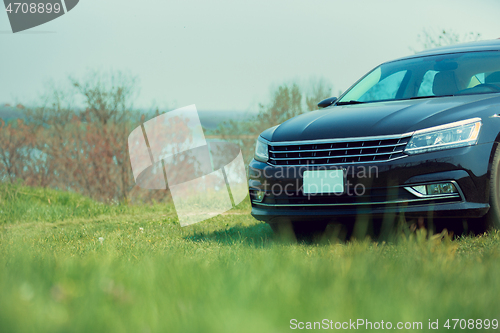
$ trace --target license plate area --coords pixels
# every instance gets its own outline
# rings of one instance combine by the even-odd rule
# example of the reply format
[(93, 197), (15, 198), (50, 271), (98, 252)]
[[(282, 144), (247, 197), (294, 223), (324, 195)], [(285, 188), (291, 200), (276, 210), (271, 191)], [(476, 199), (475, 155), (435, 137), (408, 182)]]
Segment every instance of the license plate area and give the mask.
[(345, 192), (344, 179), (344, 170), (340, 169), (334, 170), (316, 170), (304, 171), (303, 176), (303, 190), (304, 194), (341, 194)]

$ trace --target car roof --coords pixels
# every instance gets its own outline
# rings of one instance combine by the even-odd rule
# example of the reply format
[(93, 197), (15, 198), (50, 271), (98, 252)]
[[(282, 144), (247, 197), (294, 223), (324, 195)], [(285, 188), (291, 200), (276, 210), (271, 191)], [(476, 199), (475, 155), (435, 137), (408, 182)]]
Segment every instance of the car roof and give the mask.
[(415, 58), (426, 56), (446, 54), (455, 53), (467, 52), (486, 51), (500, 51), (500, 39), (496, 39), (492, 40), (488, 40), (473, 42), (457, 44), (425, 50), (409, 56), (404, 57), (394, 60), (394, 61), (406, 59)]

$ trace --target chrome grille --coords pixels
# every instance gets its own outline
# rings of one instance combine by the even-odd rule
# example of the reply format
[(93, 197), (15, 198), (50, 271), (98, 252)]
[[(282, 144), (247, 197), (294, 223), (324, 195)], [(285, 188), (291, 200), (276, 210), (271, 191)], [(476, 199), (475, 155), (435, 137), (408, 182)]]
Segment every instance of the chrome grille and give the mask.
[(383, 162), (406, 156), (403, 152), (411, 137), (411, 133), (402, 136), (358, 138), (354, 139), (346, 139), (346, 141), (333, 140), (330, 142), (324, 140), (318, 141), (277, 143), (275, 142), (269, 142), (269, 163), (275, 165), (315, 165), (355, 163)]

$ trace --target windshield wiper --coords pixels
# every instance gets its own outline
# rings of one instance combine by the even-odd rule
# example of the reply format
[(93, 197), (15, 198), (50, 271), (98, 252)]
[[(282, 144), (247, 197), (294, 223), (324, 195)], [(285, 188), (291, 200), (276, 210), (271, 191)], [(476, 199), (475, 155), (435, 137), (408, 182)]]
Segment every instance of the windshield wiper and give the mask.
[(367, 103), (365, 102), (360, 101), (352, 100), (351, 101), (341, 102), (336, 103), (337, 106), (342, 105), (347, 105), (358, 104)]
[(419, 99), (429, 98), (446, 97), (456, 96), (457, 95), (450, 94), (448, 95), (435, 95), (421, 96), (417, 96), (411, 97), (407, 99), (394, 99), (384, 100), (370, 101), (366, 102), (353, 100), (349, 101), (341, 102), (336, 103), (337, 106), (344, 105), (348, 105), (359, 104), (376, 102), (395, 101)]
[(436, 95), (420, 96), (410, 97), (409, 99), (411, 100), (415, 99), (432, 98), (442, 97), (446, 97), (457, 96), (455, 95), (452, 94), (448, 95)]

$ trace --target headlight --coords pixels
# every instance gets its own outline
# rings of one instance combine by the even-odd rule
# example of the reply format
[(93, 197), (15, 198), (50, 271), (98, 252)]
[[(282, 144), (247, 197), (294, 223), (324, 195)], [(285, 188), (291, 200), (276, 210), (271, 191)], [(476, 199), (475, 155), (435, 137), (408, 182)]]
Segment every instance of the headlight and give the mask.
[(413, 135), (406, 147), (405, 153), (411, 154), (415, 154), (438, 150), (469, 146), (476, 144), (479, 134), (481, 126), (481, 122), (480, 118), (475, 118), (466, 120), (439, 126), (417, 131)]
[(269, 158), (268, 147), (268, 145), (259, 138), (256, 143), (255, 153), (254, 158), (259, 161), (263, 162), (267, 162)]

